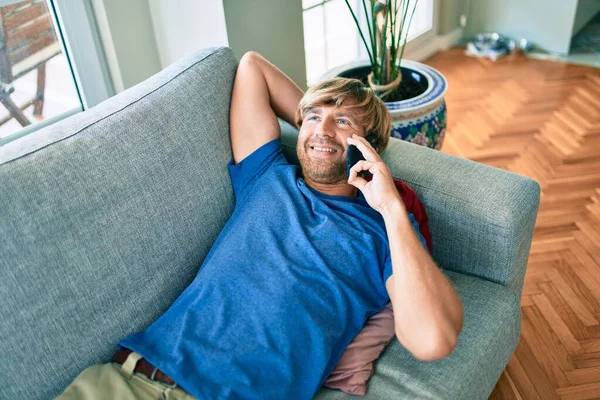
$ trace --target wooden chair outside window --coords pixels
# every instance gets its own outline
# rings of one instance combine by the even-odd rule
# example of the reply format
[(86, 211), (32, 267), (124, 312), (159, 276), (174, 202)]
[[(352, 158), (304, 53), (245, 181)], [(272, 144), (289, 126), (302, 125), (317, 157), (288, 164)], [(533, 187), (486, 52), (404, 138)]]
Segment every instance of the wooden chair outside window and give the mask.
[[(41, 116), (43, 112), (46, 71), (46, 62), (62, 52), (61, 47), (57, 39), (50, 14), (45, 0), (27, 0), (0, 7), (0, 101), (11, 114), (0, 120), (0, 126), (14, 117), (23, 127), (31, 124), (22, 111), (31, 105), (34, 106), (33, 116)], [(9, 96), (14, 92), (13, 82), (34, 69), (37, 69), (37, 90), (34, 97), (21, 106), (17, 106)]]

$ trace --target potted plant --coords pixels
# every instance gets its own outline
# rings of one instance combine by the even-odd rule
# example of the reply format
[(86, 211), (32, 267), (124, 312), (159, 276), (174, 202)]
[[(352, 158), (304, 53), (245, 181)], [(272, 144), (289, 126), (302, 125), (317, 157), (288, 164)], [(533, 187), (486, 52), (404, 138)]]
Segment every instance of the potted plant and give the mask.
[(385, 103), (392, 116), (392, 125), (391, 136), (439, 150), (443, 142), (446, 126), (446, 106), (444, 98), (448, 83), (442, 74), (430, 66), (414, 61), (402, 59), (410, 25), (419, 0), (360, 0), (367, 20), (367, 29), (362, 29), (355, 13), (347, 0), (345, 0), (367, 51), (368, 59), (347, 64), (329, 71), (325, 74), (324, 79), (335, 76), (355, 78), (370, 86)]

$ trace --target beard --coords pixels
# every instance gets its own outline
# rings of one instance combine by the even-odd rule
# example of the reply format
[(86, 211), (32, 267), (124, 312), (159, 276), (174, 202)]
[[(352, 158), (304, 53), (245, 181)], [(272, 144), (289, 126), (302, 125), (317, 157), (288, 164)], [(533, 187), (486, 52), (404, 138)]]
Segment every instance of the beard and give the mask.
[[(305, 140), (304, 144), (298, 143), (297, 148), (297, 154), (304, 177), (307, 177), (316, 182), (324, 184), (333, 184), (347, 181), (346, 172), (346, 158), (344, 155), (344, 149), (340, 147), (337, 143), (330, 141), (315, 141), (311, 143)], [(318, 146), (321, 145), (326, 145), (331, 147), (336, 150), (335, 158), (328, 159), (310, 156), (311, 146)]]

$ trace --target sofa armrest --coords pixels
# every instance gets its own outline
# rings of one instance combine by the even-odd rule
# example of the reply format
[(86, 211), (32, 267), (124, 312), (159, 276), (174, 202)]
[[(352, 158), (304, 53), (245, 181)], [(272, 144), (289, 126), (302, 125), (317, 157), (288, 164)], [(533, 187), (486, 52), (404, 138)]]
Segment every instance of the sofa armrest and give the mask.
[[(433, 259), (441, 268), (482, 278), (503, 285), (520, 294), (522, 290), (531, 242), (540, 199), (540, 187), (537, 182), (527, 177), (392, 138), (387, 149), (382, 154), (382, 158), (391, 169), (394, 177), (407, 183), (414, 189), (427, 212), (433, 247)], [(297, 139), (297, 129), (281, 121), (283, 151), (290, 162), (298, 163), (295, 150)]]

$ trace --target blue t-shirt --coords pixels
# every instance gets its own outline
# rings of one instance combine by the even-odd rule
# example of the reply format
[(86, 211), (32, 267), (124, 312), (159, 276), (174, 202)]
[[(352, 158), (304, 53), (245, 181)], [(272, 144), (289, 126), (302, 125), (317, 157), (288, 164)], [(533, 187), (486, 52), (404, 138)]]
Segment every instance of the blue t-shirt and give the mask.
[[(230, 162), (229, 169), (236, 198), (236, 205), (233, 214), (212, 247), (194, 280), (163, 315), (145, 330), (126, 337), (118, 344), (135, 351), (172, 378), (185, 390), (199, 399), (311, 399), (336, 366), (344, 351), (362, 328), (367, 318), (379, 311), (390, 300), (384, 282), (393, 273), (383, 216), (369, 206), (360, 191), (357, 199), (323, 194), (309, 187), (301, 177), (299, 167), (289, 164), (282, 154), (280, 138), (264, 145), (236, 165)], [(411, 214), (413, 225), (424, 246), (426, 245)]]

